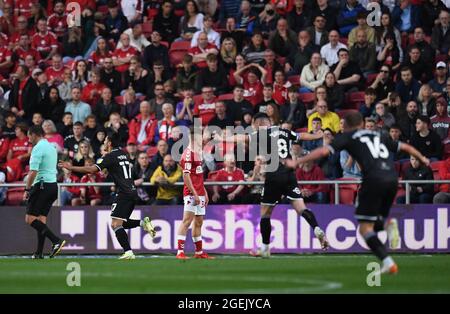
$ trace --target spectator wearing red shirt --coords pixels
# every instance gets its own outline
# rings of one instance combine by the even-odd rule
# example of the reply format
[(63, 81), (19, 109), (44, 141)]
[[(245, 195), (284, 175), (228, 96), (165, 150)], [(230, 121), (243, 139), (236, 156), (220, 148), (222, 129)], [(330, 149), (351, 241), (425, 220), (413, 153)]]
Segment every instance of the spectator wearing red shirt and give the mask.
[(113, 54), (113, 62), (115, 67), (118, 72), (122, 73), (127, 71), (129, 67), (131, 57), (137, 55), (138, 53), (136, 49), (130, 45), (130, 39), (129, 35), (122, 33), (120, 37), (120, 42), (122, 43), (122, 47), (115, 50)]
[(288, 13), (291, 12), (294, 6), (294, 1), (292, 0), (270, 0), (270, 2), (274, 5), (276, 12), (280, 15), (284, 16)]
[(19, 43), (20, 39), (22, 35), (28, 35), (30, 39), (31, 38), (32, 38), (35, 32), (30, 30), (28, 30), (27, 25), (28, 21), (27, 20), (24, 16), (19, 16), (18, 18), (17, 16), (16, 26), (17, 24), (15, 31), (11, 36), (9, 42), (10, 40), (10, 46), (13, 48), (20, 44)]
[[(433, 204), (449, 204), (450, 202), (450, 184), (441, 184), (439, 187), (439, 191), (433, 198)], [(441, 162), (440, 164), (439, 171), (439, 178), (442, 180), (450, 180), (450, 158), (445, 159), (447, 160)]]
[[(251, 63), (234, 72), (235, 81), (239, 84), (243, 85), (244, 89), (244, 98), (248, 101), (255, 107), (259, 103), (263, 101), (263, 83), (266, 79), (267, 71), (260, 65), (255, 63)], [(248, 70), (246, 78), (244, 78), (241, 74)], [(258, 69), (261, 74), (261, 79), (258, 78)]]
[(15, 16), (20, 16), (18, 15), (25, 16), (27, 19), (31, 17), (31, 8), (33, 5), (34, 4), (38, 2), (37, 0), (15, 0), (15, 8), (14, 12)]
[(52, 56), (52, 66), (47, 68), (46, 67), (45, 74), (47, 75), (48, 83), (49, 85), (53, 85), (57, 86), (63, 82), (64, 80), (64, 74), (66, 67), (64, 67), (62, 60), (62, 58), (60, 54), (56, 54)]
[(293, 85), (288, 81), (286, 81), (284, 72), (278, 69), (275, 73), (275, 80), (273, 84), (273, 93), (272, 97), (278, 105), (282, 106), (286, 103), (288, 96), (288, 88)]
[[(100, 205), (102, 200), (102, 196), (101, 191), (99, 186), (82, 186), (80, 189), (80, 197), (82, 205), (88, 205), (93, 206)], [(81, 179), (79, 183), (96, 183), (103, 182), (103, 179), (101, 175), (101, 171), (96, 173), (92, 173), (84, 175)], [(94, 166), (94, 160), (90, 158), (85, 160), (85, 166)]]
[(56, 53), (58, 48), (58, 44), (56, 36), (51, 32), (49, 32), (47, 26), (47, 22), (45, 18), (38, 19), (37, 28), (38, 32), (33, 36), (32, 41), (32, 47), (36, 49), (40, 54), (41, 58), (45, 60), (45, 61), (50, 59)]
[(40, 55), (37, 50), (31, 47), (31, 43), (30, 36), (27, 34), (22, 34), (24, 35), (20, 35), (18, 43), (13, 49), (13, 60), (15, 60), (15, 71), (19, 64), (24, 64), (27, 56), (32, 56), (35, 61), (39, 63), (40, 57)]
[(215, 104), (216, 98), (213, 91), (213, 88), (209, 86), (204, 86), (202, 89), (202, 97), (196, 100), (194, 106), (194, 116), (200, 118), (203, 126), (206, 126), (215, 115)]
[(9, 50), (7, 46), (1, 46), (0, 49), (0, 74), (5, 77), (8, 77), (10, 73), (12, 65), (13, 65), (12, 60), (12, 54), (10, 48)]
[(207, 33), (203, 32), (201, 32), (198, 37), (198, 45), (194, 47), (191, 47), (188, 51), (189, 54), (193, 56), (193, 63), (199, 68), (205, 68), (207, 67), (206, 58), (208, 54), (212, 53), (216, 55), (218, 54), (218, 48), (213, 44), (208, 42), (208, 40)]
[[(214, 192), (212, 196), (212, 202), (226, 204), (230, 203), (235, 204), (240, 204), (242, 196), (242, 192), (245, 186), (243, 185), (229, 185), (223, 184), (220, 186), (213, 186)], [(244, 174), (243, 170), (236, 167), (236, 163), (235, 158), (233, 154), (228, 154), (224, 156), (224, 168), (219, 170), (216, 175), (216, 181), (231, 182), (238, 182), (245, 181)]]
[(54, 7), (53, 11), (54, 13), (49, 16), (47, 21), (48, 27), (56, 36), (61, 42), (62, 38), (67, 31), (68, 29), (67, 19), (67, 15), (65, 13), (65, 4), (63, 0), (56, 0), (58, 1), (54, 1)]
[(97, 40), (97, 49), (91, 53), (91, 54), (88, 60), (91, 63), (95, 66), (103, 67), (103, 62), (108, 58), (112, 58), (113, 54), (112, 53), (109, 49), (107, 42), (103, 37), (102, 37)]
[(9, 138), (5, 137), (1, 137), (0, 140), (0, 169), (3, 169), (3, 165), (6, 161), (9, 147), (9, 142), (10, 142)]
[[(311, 185), (305, 184), (300, 187), (301, 194), (305, 201), (306, 202), (311, 202), (321, 204), (328, 204), (328, 197), (329, 187), (326, 185)], [(314, 181), (325, 180), (325, 176), (321, 168), (312, 161), (304, 164), (296, 170), (296, 174), (297, 180), (302, 181)]]
[(5, 1), (3, 1), (4, 3), (2, 11), (3, 11), (3, 16), (0, 17), (0, 28), (5, 34), (9, 36), (13, 33), (15, 32), (14, 25), (14, 20), (12, 4), (9, 3)]
[(18, 123), (15, 129), (16, 138), (10, 141), (8, 150), (6, 166), (7, 172), (7, 182), (12, 182), (16, 181), (21, 180), (24, 174), (24, 167), (30, 156), (31, 150), (31, 145), (28, 140), (27, 133), (28, 128), (26, 124), (22, 123)]
[(98, 69), (94, 69), (91, 73), (91, 81), (84, 87), (82, 92), (81, 99), (82, 101), (87, 103), (94, 109), (96, 105), (100, 99), (100, 97), (104, 88), (108, 87), (100, 81), (101, 77), (100, 76), (100, 72)]
[(137, 145), (140, 151), (146, 151), (151, 144), (155, 142), (155, 130), (157, 125), (157, 121), (155, 118), (155, 113), (151, 111), (151, 107), (149, 101), (144, 101), (140, 103), (140, 113), (133, 119), (129, 122), (128, 126), (129, 130), (129, 134), (128, 143), (133, 143)]

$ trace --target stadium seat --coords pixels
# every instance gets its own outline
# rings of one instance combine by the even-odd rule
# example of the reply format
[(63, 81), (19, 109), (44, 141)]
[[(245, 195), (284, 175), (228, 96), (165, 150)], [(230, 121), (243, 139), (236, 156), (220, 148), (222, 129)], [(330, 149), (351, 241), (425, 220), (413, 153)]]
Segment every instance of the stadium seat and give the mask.
[(149, 38), (153, 30), (153, 23), (150, 21), (149, 21), (142, 24), (142, 31), (145, 37), (148, 38)]
[(294, 131), (297, 133), (307, 132), (308, 128), (306, 127), (304, 128), (299, 128)]
[(162, 41), (160, 42), (161, 44), (162, 45), (166, 47), (169, 48), (169, 42), (165, 41)]
[[(212, 171), (208, 173), (206, 181), (215, 181), (217, 176), (217, 171)], [(209, 196), (212, 196), (213, 192), (213, 187), (212, 185), (208, 185), (206, 186), (205, 186)]]
[(97, 12), (101, 13), (105, 15), (109, 14), (108, 13), (108, 6), (106, 5), (102, 5), (97, 7)]
[(201, 101), (202, 100), (202, 96), (201, 94), (199, 95), (194, 95), (193, 98), (195, 104)]
[(356, 194), (356, 193), (353, 189), (341, 187), (339, 191), (339, 204), (346, 205), (353, 205), (355, 200)]
[(148, 8), (147, 13), (148, 18), (150, 19), (154, 19), (154, 17), (156, 17), (158, 13), (158, 9), (154, 8)]
[(288, 81), (292, 84), (296, 86), (300, 86), (300, 75), (293, 75), (288, 77)]
[(124, 105), (125, 103), (125, 101), (124, 96), (116, 96), (114, 99), (116, 103), (120, 105)]
[(175, 66), (181, 64), (184, 56), (187, 54), (187, 50), (171, 50), (170, 49), (169, 54), (170, 63)]
[(313, 103), (315, 100), (315, 94), (313, 93), (300, 93), (299, 95), (302, 102), (306, 104), (309, 103)]
[(188, 51), (186, 50), (190, 49), (190, 45), (191, 45), (190, 41), (176, 41), (171, 44), (170, 50), (183, 50)]
[(147, 155), (151, 158), (157, 154), (158, 150), (156, 146), (150, 146), (147, 151)]
[(401, 174), (401, 163), (399, 161), (395, 161), (397, 162), (394, 162), (395, 171), (397, 172), (397, 176), (399, 176), (400, 178)]
[(18, 187), (15, 188), (9, 188), (7, 191), (6, 202), (5, 200), (6, 205), (13, 206), (20, 206), (23, 200), (24, 188)]
[(228, 100), (232, 100), (233, 98), (233, 94), (231, 93), (227, 93), (229, 94), (223, 94), (218, 96), (217, 100), (225, 101)]
[(346, 37), (340, 37), (339, 42), (340, 42), (345, 45), (348, 46), (348, 38)]
[(184, 10), (182, 9), (176, 9), (174, 12), (175, 16), (180, 17), (182, 17), (184, 14)]
[(401, 166), (401, 177), (404, 178), (407, 170), (411, 167), (411, 166), (410, 162), (403, 162)]
[(442, 163), (442, 161), (434, 161), (436, 162), (431, 162), (430, 166), (434, 173), (434, 171), (439, 171), (439, 169)]
[(373, 74), (368, 74), (366, 82), (366, 86), (369, 87), (375, 80), (378, 75), (378, 73), (371, 73)]
[(360, 104), (364, 102), (364, 98), (365, 94), (364, 92), (354, 92), (350, 93), (347, 93), (346, 96), (346, 100), (344, 105), (344, 109), (358, 109)]
[(346, 114), (347, 115), (349, 113), (358, 112), (357, 110), (351, 109), (344, 109), (337, 112), (337, 114), (338, 114), (340, 118), (344, 118)]

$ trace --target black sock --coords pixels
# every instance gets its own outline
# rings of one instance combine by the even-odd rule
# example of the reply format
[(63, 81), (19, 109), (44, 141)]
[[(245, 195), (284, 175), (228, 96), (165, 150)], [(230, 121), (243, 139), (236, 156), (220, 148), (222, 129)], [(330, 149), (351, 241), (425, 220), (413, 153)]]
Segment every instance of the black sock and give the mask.
[(262, 243), (265, 244), (269, 244), (270, 242), (271, 229), (271, 225), (270, 218), (268, 217), (262, 217), (260, 221), (260, 227), (262, 238)]
[(128, 220), (124, 222), (122, 226), (124, 229), (128, 229), (135, 228), (140, 226), (140, 222), (142, 221), (138, 220), (128, 219)]
[(124, 228), (123, 227), (122, 225), (114, 230), (118, 241), (124, 250), (125, 252), (131, 250), (127, 233), (126, 233)]
[(374, 226), (374, 231), (377, 232), (383, 231), (384, 229), (385, 220), (383, 218), (379, 218), (375, 221)]
[(375, 232), (368, 232), (364, 237), (365, 240), (367, 244), (371, 250), (381, 261), (385, 259), (388, 256), (387, 251), (385, 247), (381, 242), (377, 236)]
[(312, 228), (314, 231), (315, 227), (318, 227), (318, 223), (317, 222), (314, 214), (311, 210), (307, 209), (305, 209), (302, 213), (302, 217), (305, 218), (305, 219)]
[(52, 243), (55, 244), (59, 242), (60, 242), (60, 238), (59, 238), (55, 235), (53, 233), (48, 227), (48, 226), (37, 219), (36, 219), (29, 225), (46, 237), (49, 238)]
[(38, 254), (42, 254), (43, 252), (44, 245), (45, 241), (45, 237), (41, 232), (37, 231), (37, 234), (38, 240), (36, 253)]

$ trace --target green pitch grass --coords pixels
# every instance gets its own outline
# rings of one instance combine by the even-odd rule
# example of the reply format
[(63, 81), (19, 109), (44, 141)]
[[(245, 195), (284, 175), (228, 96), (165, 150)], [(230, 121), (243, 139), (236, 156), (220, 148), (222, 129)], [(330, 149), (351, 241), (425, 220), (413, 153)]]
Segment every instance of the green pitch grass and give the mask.
[[(382, 276), (380, 287), (369, 287), (366, 282), (366, 277), (371, 272), (366, 270), (367, 264), (376, 260), (371, 255), (276, 255), (266, 260), (241, 256), (219, 256), (214, 260), (193, 260), (183, 261), (175, 260), (173, 256), (142, 256), (136, 260), (124, 261), (116, 260), (116, 256), (110, 257), (85, 258), (60, 256), (52, 260), (31, 260), (23, 258), (0, 258), (0, 293), (183, 293), (354, 293), (450, 293), (450, 255), (400, 255), (394, 256), (401, 270), (397, 276)], [(69, 287), (66, 283), (67, 275), (71, 272), (66, 269), (69, 262), (78, 262), (81, 268), (81, 287)]]

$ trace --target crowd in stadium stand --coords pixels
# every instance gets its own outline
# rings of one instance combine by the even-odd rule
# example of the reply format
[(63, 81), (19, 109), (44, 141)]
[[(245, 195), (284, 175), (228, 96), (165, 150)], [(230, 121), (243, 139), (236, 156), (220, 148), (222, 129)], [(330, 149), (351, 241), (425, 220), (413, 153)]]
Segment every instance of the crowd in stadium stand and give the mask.
[[(224, 129), (229, 126), (249, 126), (255, 112), (266, 112), (273, 124), (298, 132), (323, 132), (323, 139), (293, 142), (292, 153), (294, 159), (330, 142), (342, 129), (342, 117), (349, 111), (359, 111), (365, 117), (365, 128), (380, 131), (395, 140), (409, 142), (432, 161), (430, 168), (399, 152), (395, 156), (396, 169), (401, 178), (412, 180), (450, 179), (450, 0), (152, 0), (0, 0), (0, 183), (24, 182), (31, 149), (27, 136), (29, 125), (42, 125), (48, 140), (55, 145), (62, 159), (70, 160), (74, 165), (90, 165), (104, 154), (103, 142), (108, 132), (119, 132), (122, 144), (134, 164), (133, 173), (141, 204), (171, 205), (181, 203), (181, 189), (172, 183), (182, 181), (182, 172), (171, 153), (173, 145), (183, 137), (180, 126), (189, 126), (197, 116), (204, 124)], [(224, 181), (259, 181), (264, 179), (264, 161), (259, 155), (255, 160), (242, 162), (231, 152), (229, 142), (213, 141), (204, 148), (205, 179)], [(355, 179), (362, 177), (359, 166), (346, 151), (340, 151), (316, 163), (303, 164), (296, 172), (298, 180)], [(64, 187), (60, 198), (63, 205), (87, 205), (112, 204), (114, 187), (73, 187)], [(261, 186), (242, 186), (222, 185), (209, 188), (211, 203), (259, 203)], [(411, 203), (450, 203), (450, 185), (421, 184), (411, 186)], [(334, 194), (331, 186), (301, 185), (301, 190), (306, 202), (330, 203)], [(59, 182), (109, 182), (107, 174), (84, 175), (61, 170)], [(0, 203), (13, 204), (14, 189), (0, 188)], [(205, 131), (205, 143), (214, 138), (216, 133)], [(405, 203), (404, 188), (397, 197), (397, 203)], [(224, 158), (221, 163), (210, 157), (217, 152)], [(150, 181), (154, 186), (141, 186)], [(73, 11), (74, 3), (81, 9)], [(379, 10), (370, 9), (376, 3)]]

